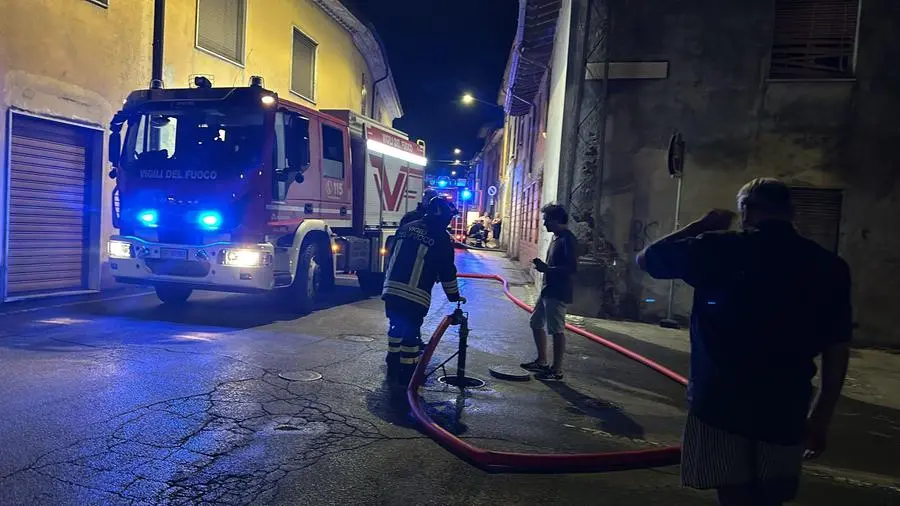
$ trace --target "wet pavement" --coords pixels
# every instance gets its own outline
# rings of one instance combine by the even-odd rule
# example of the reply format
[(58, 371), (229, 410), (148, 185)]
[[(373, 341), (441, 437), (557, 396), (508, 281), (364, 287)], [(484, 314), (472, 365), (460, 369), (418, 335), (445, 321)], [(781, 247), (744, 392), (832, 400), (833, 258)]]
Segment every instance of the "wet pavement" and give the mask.
[[(363, 298), (351, 282), (342, 282), (323, 307), (305, 318), (281, 312), (277, 296), (198, 294), (183, 308), (162, 308), (153, 295), (131, 290), (100, 297), (43, 301), (0, 306), (0, 504), (490, 504), (715, 504), (710, 494), (679, 488), (676, 468), (584, 475), (490, 475), (462, 462), (416, 430), (406, 409), (382, 382), (386, 334), (381, 301)], [(571, 336), (565, 383), (507, 382), (488, 376), (489, 366), (532, 360), (533, 349), (525, 313), (508, 303), (496, 283), (464, 279), (461, 290), (470, 300), (469, 374), (485, 379), (488, 385), (465, 396), (432, 380), (421, 392), (433, 416), (460, 437), (485, 448), (541, 452), (610, 451), (676, 444), (683, 416), (682, 387), (593, 343)], [(900, 504), (900, 494), (830, 475), (807, 474), (799, 504)], [(522, 274), (496, 254), (470, 251), (458, 255), (460, 271), (500, 272), (524, 290)], [(438, 291), (425, 331), (454, 308)], [(434, 366), (456, 350), (456, 329), (450, 329), (436, 352)], [(657, 349), (664, 366), (681, 367), (682, 357)], [(309, 370), (323, 376), (314, 381), (290, 381), (283, 378)], [(623, 335), (622, 344), (649, 347)]]

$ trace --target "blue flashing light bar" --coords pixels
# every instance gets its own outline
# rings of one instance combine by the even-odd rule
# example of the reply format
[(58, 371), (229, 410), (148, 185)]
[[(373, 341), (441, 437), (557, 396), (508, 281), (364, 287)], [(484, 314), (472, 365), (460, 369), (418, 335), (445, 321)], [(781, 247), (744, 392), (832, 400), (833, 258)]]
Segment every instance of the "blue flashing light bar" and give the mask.
[(157, 211), (153, 209), (146, 209), (139, 212), (137, 216), (140, 223), (145, 226), (153, 228), (158, 226), (158, 220), (159, 216)]
[(201, 228), (205, 230), (216, 230), (222, 225), (222, 218), (221, 214), (215, 211), (204, 211), (199, 214), (198, 218), (198, 222)]

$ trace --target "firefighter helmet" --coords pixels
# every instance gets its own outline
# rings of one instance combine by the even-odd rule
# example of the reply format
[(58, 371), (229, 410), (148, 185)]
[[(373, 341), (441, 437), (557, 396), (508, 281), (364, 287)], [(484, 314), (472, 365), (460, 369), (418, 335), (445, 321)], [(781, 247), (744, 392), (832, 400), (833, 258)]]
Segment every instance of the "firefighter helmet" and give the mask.
[(426, 204), (427, 205), (433, 198), (438, 196), (438, 192), (435, 190), (431, 188), (424, 190), (422, 202)]
[(442, 219), (449, 223), (453, 217), (459, 214), (459, 212), (454, 204), (445, 196), (434, 196), (428, 203), (425, 210), (425, 215), (427, 218)]

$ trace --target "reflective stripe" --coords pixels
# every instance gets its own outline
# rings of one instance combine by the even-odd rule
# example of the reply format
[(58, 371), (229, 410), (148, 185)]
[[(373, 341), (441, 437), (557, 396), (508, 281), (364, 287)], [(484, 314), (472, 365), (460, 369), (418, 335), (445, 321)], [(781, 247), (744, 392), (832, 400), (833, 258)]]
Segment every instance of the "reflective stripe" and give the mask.
[(389, 294), (398, 296), (422, 305), (426, 307), (430, 307), (430, 294), (424, 291), (399, 282), (388, 280), (385, 284), (383, 294)]
[(416, 354), (420, 352), (420, 350), (419, 346), (400, 346), (399, 348), (401, 352), (405, 353), (409, 353)]
[(417, 355), (416, 357), (410, 358), (401, 357), (400, 359), (400, 363), (402, 364), (409, 365), (413, 365), (417, 364), (419, 360)]
[[(397, 254), (392, 254), (389, 263), (388, 267), (386, 271), (386, 278), (389, 278), (394, 266), (397, 257), (401, 255)], [(399, 252), (401, 247), (403, 243), (403, 239), (401, 238), (394, 243), (392, 247), (392, 252)]]
[(401, 344), (403, 340), (403, 338), (397, 337), (389, 337), (389, 343), (392, 344)]
[(441, 283), (444, 290), (448, 295), (460, 293), (459, 292), (458, 282), (455, 278), (454, 280)]
[(408, 283), (412, 287), (418, 287), (419, 285), (425, 262), (425, 256), (428, 251), (428, 247), (424, 244), (420, 244), (417, 250), (417, 254)]
[(409, 301), (417, 304), (426, 308), (430, 307), (430, 302), (419, 297), (411, 294), (407, 291), (400, 289), (390, 287), (386, 287), (384, 291), (383, 290), (383, 295), (390, 295), (405, 299)]
[(399, 346), (389, 346), (389, 353), (400, 353), (401, 351), (401, 347)]

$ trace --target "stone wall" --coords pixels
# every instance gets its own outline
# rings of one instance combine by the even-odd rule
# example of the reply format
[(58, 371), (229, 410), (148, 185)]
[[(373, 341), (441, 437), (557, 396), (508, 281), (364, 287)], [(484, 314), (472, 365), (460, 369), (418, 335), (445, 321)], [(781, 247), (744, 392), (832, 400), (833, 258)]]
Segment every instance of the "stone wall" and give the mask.
[[(664, 79), (624, 79), (587, 81), (584, 93), (571, 205), (579, 216), (580, 228), (591, 231), (590, 252), (605, 268), (603, 302), (595, 307), (597, 315), (655, 321), (664, 315), (668, 283), (651, 280), (633, 265), (634, 253), (674, 228), (675, 184), (664, 167), (669, 136), (677, 128), (686, 140), (686, 157), (681, 222), (686, 224), (712, 206), (733, 208), (736, 191), (750, 178), (768, 175), (781, 177), (793, 185), (844, 190), (838, 251), (852, 267), (857, 342), (900, 346), (900, 334), (893, 329), (900, 318), (894, 308), (892, 288), (900, 285), (900, 242), (896, 219), (900, 212), (900, 169), (893, 148), (900, 136), (900, 97), (896, 92), (900, 87), (900, 38), (891, 36), (891, 27), (900, 21), (900, 10), (887, 0), (866, 0), (861, 11), (855, 79), (825, 81), (778, 81), (768, 79), (774, 12), (772, 3), (749, 0), (697, 3), (650, 1), (641, 4), (612, 0), (607, 21), (601, 0), (592, 0), (594, 33), (609, 34), (597, 62), (609, 55), (611, 61), (668, 61), (670, 74)], [(684, 320), (690, 312), (690, 288), (677, 286), (675, 313)]]

